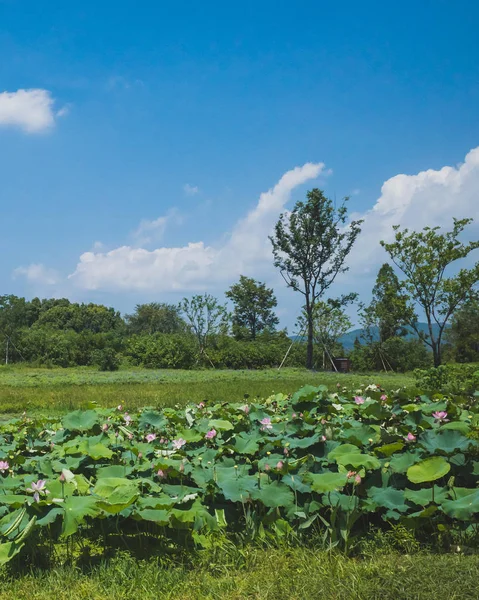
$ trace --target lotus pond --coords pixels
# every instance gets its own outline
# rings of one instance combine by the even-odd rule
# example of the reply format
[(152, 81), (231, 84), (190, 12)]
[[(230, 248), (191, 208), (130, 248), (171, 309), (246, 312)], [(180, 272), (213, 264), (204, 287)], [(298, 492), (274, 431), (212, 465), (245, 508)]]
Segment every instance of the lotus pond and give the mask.
[(456, 531), (475, 539), (479, 518), (479, 411), (473, 398), (410, 396), (405, 389), (386, 394), (379, 386), (371, 385), (355, 392), (342, 388), (331, 394), (326, 386), (306, 386), (291, 395), (276, 394), (261, 402), (201, 404), (178, 408), (148, 409), (130, 413), (127, 406), (70, 412), (61, 419), (33, 419), (26, 415), (0, 425), (0, 564), (5, 564), (18, 554), (53, 553), (59, 542), (85, 550), (89, 543), (104, 548), (117, 542), (128, 548), (154, 545), (164, 553), (176, 548), (208, 547), (217, 536), (229, 537), (238, 543), (267, 537), (299, 540), (319, 537), (326, 547), (348, 548), (353, 541), (366, 536), (373, 529), (387, 529), (400, 524), (420, 540)]

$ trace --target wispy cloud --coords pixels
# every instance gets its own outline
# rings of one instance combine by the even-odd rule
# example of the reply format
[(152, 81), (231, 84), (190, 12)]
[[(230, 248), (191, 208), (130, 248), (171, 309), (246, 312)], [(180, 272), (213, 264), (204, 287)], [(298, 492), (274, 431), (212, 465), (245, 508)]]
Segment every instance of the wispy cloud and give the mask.
[(56, 116), (64, 116), (68, 110), (67, 105), (55, 113), (54, 108), (55, 101), (51, 94), (48, 90), (40, 89), (20, 89), (15, 92), (6, 92), (0, 93), (0, 126), (6, 126), (17, 127), (29, 134), (45, 132), (54, 126)]
[(138, 227), (132, 234), (137, 245), (148, 245), (154, 242), (159, 242), (163, 237), (168, 223), (181, 224), (183, 220), (179, 212), (175, 209), (171, 209), (167, 214), (152, 220), (143, 219)]
[(25, 267), (21, 266), (14, 270), (13, 274), (14, 278), (20, 276), (24, 277), (31, 283), (46, 285), (53, 285), (59, 282), (59, 275), (55, 270), (47, 267), (40, 263), (33, 263)]
[(199, 189), (198, 186), (194, 186), (187, 183), (185, 185), (184, 183), (183, 189), (184, 193), (188, 196), (192, 196), (197, 194), (199, 193)]

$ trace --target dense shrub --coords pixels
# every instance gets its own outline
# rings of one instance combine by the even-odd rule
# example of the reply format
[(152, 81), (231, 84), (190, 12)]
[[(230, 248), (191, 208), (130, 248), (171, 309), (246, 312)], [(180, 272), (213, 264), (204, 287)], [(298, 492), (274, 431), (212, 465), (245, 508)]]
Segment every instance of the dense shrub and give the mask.
[(125, 355), (130, 359), (133, 364), (150, 368), (189, 369), (193, 367), (196, 361), (197, 355), (194, 338), (192, 336), (173, 334), (155, 334), (153, 335), (135, 335), (127, 340), (125, 351)]
[(116, 371), (119, 369), (121, 360), (119, 355), (117, 354), (113, 348), (108, 347), (100, 350), (96, 350), (92, 352), (91, 361), (92, 363), (97, 365), (100, 371)]
[(455, 394), (461, 394), (470, 395), (479, 390), (479, 366), (472, 364), (448, 364), (426, 370), (416, 369), (414, 373), (418, 386), (427, 391)]
[(377, 342), (368, 345), (356, 344), (349, 356), (352, 363), (352, 367), (354, 371), (379, 371), (391, 368), (395, 371), (402, 372), (412, 371), (416, 368), (426, 368), (432, 365), (432, 359), (431, 354), (423, 343), (416, 339), (407, 339), (400, 337), (394, 337), (381, 344)]

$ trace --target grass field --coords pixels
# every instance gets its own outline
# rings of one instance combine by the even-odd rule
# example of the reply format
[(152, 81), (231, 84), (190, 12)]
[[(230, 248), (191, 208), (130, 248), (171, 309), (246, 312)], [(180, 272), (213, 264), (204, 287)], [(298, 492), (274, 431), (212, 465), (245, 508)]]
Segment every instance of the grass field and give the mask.
[(106, 600), (147, 600), (161, 598), (165, 600), (316, 600), (321, 597), (336, 600), (435, 600), (442, 598), (449, 600), (477, 600), (477, 574), (479, 567), (479, 557), (475, 555), (434, 555), (426, 553), (402, 554), (395, 552), (377, 552), (370, 557), (358, 559), (304, 549), (295, 549), (263, 550), (252, 549), (241, 553), (224, 554), (219, 558), (185, 566), (161, 564), (158, 560), (137, 561), (127, 556), (89, 568), (62, 567), (46, 571), (34, 571), (18, 577), (0, 576), (0, 600), (17, 600), (22, 597), (31, 600)]
[(406, 374), (356, 374), (314, 373), (299, 369), (248, 371), (206, 370), (191, 371), (171, 370), (123, 370), (111, 373), (105, 373), (85, 368), (57, 369), (37, 369), (25, 367), (9, 366), (0, 368), (0, 413), (18, 414), (25, 410), (30, 413), (42, 412), (59, 413), (83, 407), (92, 402), (103, 407), (114, 407), (121, 403), (132, 409), (144, 406), (164, 407), (207, 400), (216, 401), (239, 401), (246, 396), (263, 398), (277, 392), (290, 393), (307, 384), (324, 384), (334, 391), (338, 383), (349, 388), (360, 387), (373, 382), (380, 383), (386, 390), (414, 384), (413, 376)]

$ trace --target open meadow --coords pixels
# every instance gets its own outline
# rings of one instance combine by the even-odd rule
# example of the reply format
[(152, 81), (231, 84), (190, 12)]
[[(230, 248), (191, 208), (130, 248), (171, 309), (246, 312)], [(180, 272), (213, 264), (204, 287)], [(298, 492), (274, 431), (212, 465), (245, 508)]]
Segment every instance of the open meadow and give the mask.
[(42, 369), (5, 367), (0, 370), (0, 554), (0, 599), (27, 597), (32, 600), (55, 597), (66, 600), (111, 598), (230, 599), (315, 599), (323, 595), (336, 599), (476, 599), (478, 520), (479, 412), (473, 397), (419, 392), (411, 375), (313, 373), (297, 369), (254, 371), (164, 371), (128, 370), (105, 374), (89, 369)]

